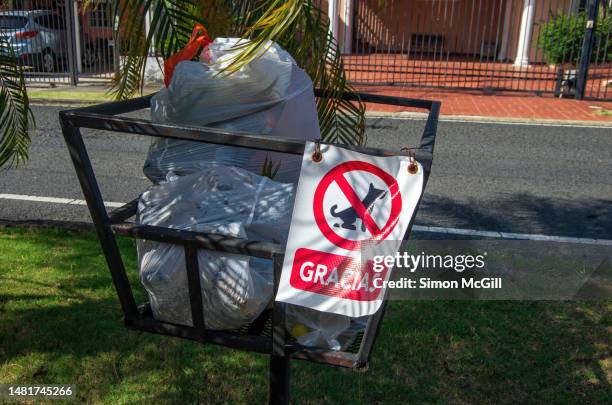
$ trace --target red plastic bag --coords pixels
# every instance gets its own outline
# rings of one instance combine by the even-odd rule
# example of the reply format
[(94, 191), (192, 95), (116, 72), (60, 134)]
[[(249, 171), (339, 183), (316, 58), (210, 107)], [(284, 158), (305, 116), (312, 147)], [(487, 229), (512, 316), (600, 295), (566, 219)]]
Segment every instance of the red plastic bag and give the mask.
[(174, 54), (164, 61), (164, 82), (166, 87), (169, 86), (175, 68), (178, 63), (185, 60), (191, 60), (197, 53), (200, 47), (204, 48), (212, 42), (205, 28), (202, 24), (196, 24), (192, 32), (191, 38), (182, 50)]

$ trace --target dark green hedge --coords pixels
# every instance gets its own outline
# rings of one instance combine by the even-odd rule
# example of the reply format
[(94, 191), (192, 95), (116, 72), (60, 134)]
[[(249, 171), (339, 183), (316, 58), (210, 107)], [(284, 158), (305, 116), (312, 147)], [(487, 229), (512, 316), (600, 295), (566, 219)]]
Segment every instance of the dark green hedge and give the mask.
[[(580, 58), (584, 35), (586, 28), (587, 17), (583, 12), (573, 16), (564, 15), (562, 12), (558, 12), (550, 21), (542, 25), (538, 46), (542, 49), (545, 60), (549, 64), (573, 63), (577, 64)], [(593, 62), (612, 62), (612, 17), (608, 16), (598, 18), (595, 33), (595, 43), (591, 60)]]

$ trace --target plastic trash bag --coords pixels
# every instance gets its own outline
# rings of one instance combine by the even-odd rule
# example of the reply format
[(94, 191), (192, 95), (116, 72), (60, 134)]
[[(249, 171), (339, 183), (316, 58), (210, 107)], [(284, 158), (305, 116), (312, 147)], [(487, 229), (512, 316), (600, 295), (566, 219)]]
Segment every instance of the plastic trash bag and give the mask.
[[(187, 176), (175, 176), (170, 174), (167, 181), (150, 187), (140, 197), (137, 221), (142, 224), (189, 230), (284, 244), (287, 240), (296, 188), (295, 184), (283, 184), (238, 168), (218, 166), (211, 166), (204, 170)], [(206, 328), (220, 330), (234, 330), (254, 321), (273, 300), (273, 272), (271, 260), (199, 249), (198, 256)], [(148, 293), (153, 314), (156, 319), (177, 324), (192, 325), (184, 250), (181, 246), (146, 240), (137, 240), (141, 282)], [(303, 345), (341, 350), (349, 347), (366, 324), (361, 320), (289, 305), (286, 317), (287, 330)]]
[(319, 311), (295, 305), (286, 305), (286, 326), (288, 331), (301, 345), (306, 346), (326, 348), (337, 351), (342, 350), (346, 350), (355, 340), (360, 332), (364, 332), (365, 328), (367, 317), (355, 318), (329, 313)]
[[(186, 176), (169, 176), (168, 181), (150, 187), (141, 196), (138, 209), (138, 221), (143, 224), (211, 233), (278, 243), (286, 243), (296, 185), (279, 183), (237, 168), (217, 166)], [(206, 328), (221, 330), (235, 329), (255, 320), (272, 300), (273, 288), (272, 261), (251, 257), (199, 249), (198, 256)], [(138, 239), (137, 243), (141, 281), (148, 293), (153, 314), (156, 319), (177, 324), (192, 325), (183, 246)]]
[[(203, 126), (270, 136), (301, 139), (318, 139), (320, 135), (312, 82), (306, 73), (298, 67), (290, 55), (275, 43), (271, 43), (264, 53), (240, 70), (229, 75), (222, 71), (236, 53), (232, 48), (241, 40), (237, 38), (217, 38), (205, 49), (201, 62), (183, 61), (176, 66), (170, 85), (162, 90), (151, 99), (151, 120), (156, 123)], [(280, 162), (280, 168), (275, 179), (284, 182), (298, 182), (301, 160), (299, 156), (226, 146), (160, 138), (152, 141), (144, 167), (144, 174), (154, 182), (164, 181), (168, 172), (183, 175), (195, 172), (211, 163), (244, 168), (254, 173), (260, 174), (265, 159), (268, 155), (275, 165)]]

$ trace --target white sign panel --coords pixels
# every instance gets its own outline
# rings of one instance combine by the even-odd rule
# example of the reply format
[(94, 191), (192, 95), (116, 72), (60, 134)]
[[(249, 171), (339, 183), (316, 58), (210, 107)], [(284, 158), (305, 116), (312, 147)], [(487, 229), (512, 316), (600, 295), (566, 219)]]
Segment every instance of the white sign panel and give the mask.
[(415, 174), (409, 172), (410, 159), (404, 156), (386, 157), (376, 157), (329, 145), (320, 145), (323, 158), (318, 164), (311, 159), (316, 145), (310, 142), (306, 144), (278, 293), (275, 300), (323, 311), (354, 317), (374, 314), (380, 306), (384, 296), (383, 281), (388, 279), (391, 268), (375, 269), (370, 261), (362, 264), (361, 249), (367, 247), (368, 255), (393, 255), (399, 248), (422, 192), (423, 170), (421, 166)]

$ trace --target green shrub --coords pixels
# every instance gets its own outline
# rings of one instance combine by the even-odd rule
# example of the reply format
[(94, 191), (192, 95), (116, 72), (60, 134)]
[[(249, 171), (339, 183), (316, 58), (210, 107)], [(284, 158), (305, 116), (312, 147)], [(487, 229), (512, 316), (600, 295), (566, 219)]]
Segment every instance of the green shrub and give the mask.
[[(544, 58), (548, 64), (553, 64), (572, 63), (577, 64), (580, 59), (584, 36), (586, 28), (587, 17), (583, 12), (573, 16), (564, 15), (561, 11), (558, 11), (556, 16), (546, 23), (542, 25), (538, 46), (543, 52)], [(608, 16), (598, 18), (595, 33), (595, 40), (591, 62), (612, 62), (612, 18)]]

